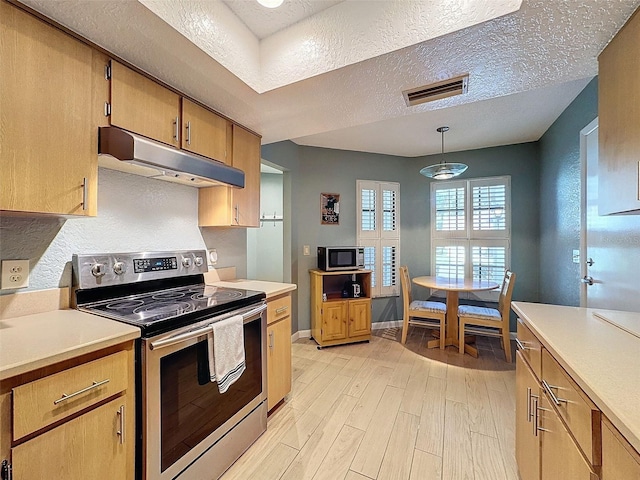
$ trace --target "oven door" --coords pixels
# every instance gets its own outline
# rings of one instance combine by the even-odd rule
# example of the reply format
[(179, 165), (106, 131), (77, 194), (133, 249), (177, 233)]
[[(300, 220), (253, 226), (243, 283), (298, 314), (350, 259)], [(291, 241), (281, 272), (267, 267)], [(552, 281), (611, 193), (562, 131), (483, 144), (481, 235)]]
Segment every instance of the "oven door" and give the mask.
[[(207, 467), (210, 472), (220, 468), (220, 463), (228, 462), (223, 471), (238, 458), (224, 459), (232, 449), (222, 445), (219, 452), (210, 451), (229, 432), (250, 414), (264, 416), (259, 422), (266, 427), (266, 352), (264, 345), (266, 334), (266, 304), (261, 303), (202, 321), (195, 325), (142, 341), (142, 456), (143, 478), (151, 480), (160, 479), (173, 479), (187, 469)], [(245, 373), (223, 394), (219, 393), (218, 384), (209, 380), (207, 333), (212, 323), (234, 315), (244, 315)], [(214, 459), (218, 465), (192, 467), (195, 463), (206, 463)], [(256, 438), (240, 449), (234, 445), (236, 451), (243, 452)]]

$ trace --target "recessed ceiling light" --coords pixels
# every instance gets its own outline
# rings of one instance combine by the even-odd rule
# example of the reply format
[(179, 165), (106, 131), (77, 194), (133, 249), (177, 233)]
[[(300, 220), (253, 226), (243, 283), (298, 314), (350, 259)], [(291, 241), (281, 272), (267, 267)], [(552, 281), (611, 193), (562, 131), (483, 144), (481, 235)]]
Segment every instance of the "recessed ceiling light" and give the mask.
[(280, 6), (283, 2), (283, 0), (257, 0), (260, 4), (268, 8), (276, 8)]

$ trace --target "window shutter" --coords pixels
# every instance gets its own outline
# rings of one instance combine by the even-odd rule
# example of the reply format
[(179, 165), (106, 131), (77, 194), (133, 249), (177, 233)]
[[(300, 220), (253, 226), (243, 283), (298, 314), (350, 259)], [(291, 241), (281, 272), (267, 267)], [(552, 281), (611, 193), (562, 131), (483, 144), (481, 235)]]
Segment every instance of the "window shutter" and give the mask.
[(446, 186), (441, 184), (432, 184), (432, 234), (436, 237), (441, 238), (462, 237), (466, 237), (466, 223), (467, 219), (465, 210), (466, 202), (466, 189), (465, 182), (449, 182)]
[(391, 188), (387, 185), (382, 185), (381, 208), (382, 213), (381, 238), (398, 238), (398, 230), (399, 206), (397, 200), (399, 196), (399, 186), (395, 185), (395, 188)]
[(509, 189), (509, 179), (504, 177), (497, 178), (470, 180), (472, 212), (471, 238), (504, 238), (508, 237), (510, 228), (510, 201), (508, 197)]
[(381, 276), (380, 295), (398, 295), (399, 293), (398, 271), (399, 265), (398, 261), (399, 255), (399, 246), (397, 241), (383, 241), (381, 248)]

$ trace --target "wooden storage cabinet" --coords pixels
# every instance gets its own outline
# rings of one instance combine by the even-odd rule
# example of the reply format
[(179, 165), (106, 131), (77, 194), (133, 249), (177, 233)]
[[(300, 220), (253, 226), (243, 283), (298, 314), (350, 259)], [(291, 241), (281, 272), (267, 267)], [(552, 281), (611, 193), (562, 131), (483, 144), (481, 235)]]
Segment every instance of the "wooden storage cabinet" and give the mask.
[(599, 56), (598, 87), (599, 139), (598, 184), (598, 203), (600, 215), (640, 210), (640, 56), (637, 49), (640, 44), (640, 11), (636, 11), (626, 24), (611, 41)]
[[(371, 340), (371, 306), (370, 289), (371, 272), (366, 270), (327, 272), (313, 268), (310, 272), (311, 282), (311, 335), (320, 347)], [(351, 279), (352, 275), (356, 275), (356, 280), (361, 286), (361, 298), (342, 298), (342, 290), (343, 284)]]
[(133, 479), (135, 475), (135, 388), (133, 342), (123, 344), (4, 380), (0, 384), (0, 415), (2, 419), (0, 441), (0, 459), (10, 462), (14, 479), (57, 478), (84, 480), (90, 478), (106, 478)]
[(603, 418), (602, 427), (602, 466), (600, 480), (617, 480), (621, 479), (636, 480), (640, 479), (640, 454), (630, 445), (610, 422), (605, 418)]
[(570, 377), (525, 324), (518, 318), (518, 348), (516, 356), (516, 458), (521, 480), (553, 480), (561, 478), (596, 480), (602, 461), (601, 438), (601, 413), (582, 390)]
[(516, 353), (516, 457), (521, 480), (540, 480), (540, 448), (537, 427), (534, 421), (534, 413), (538, 407), (540, 391), (538, 379), (524, 359), (523, 353), (519, 349)]
[(181, 144), (182, 149), (231, 165), (231, 158), (232, 124), (224, 118), (186, 98), (182, 98), (182, 116), (183, 132)]
[(90, 47), (3, 0), (0, 4), (0, 56), (3, 65), (0, 77), (0, 201), (0, 210), (54, 214), (95, 216), (97, 212), (97, 127), (107, 96), (98, 91), (100, 84), (92, 80), (99, 75), (94, 70), (94, 52)]
[(232, 226), (259, 227), (260, 185), (260, 168), (261, 142), (260, 137), (234, 124), (232, 128), (232, 166), (243, 170), (245, 174), (245, 187), (242, 189), (224, 186), (203, 188), (199, 189), (199, 226)]
[(288, 293), (267, 301), (267, 340), (268, 344), (267, 357), (267, 379), (268, 389), (267, 394), (268, 400), (267, 405), (269, 411), (289, 394), (291, 390), (291, 295)]
[(125, 129), (176, 147), (180, 147), (180, 96), (167, 88), (111, 59), (110, 65), (111, 71), (111, 107), (110, 124)]

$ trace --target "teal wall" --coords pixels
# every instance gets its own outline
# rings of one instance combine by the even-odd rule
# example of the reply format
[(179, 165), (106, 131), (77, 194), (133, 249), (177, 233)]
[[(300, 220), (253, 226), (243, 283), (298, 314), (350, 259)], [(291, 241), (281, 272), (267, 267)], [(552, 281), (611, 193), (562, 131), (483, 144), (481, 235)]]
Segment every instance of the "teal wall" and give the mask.
[(580, 241), (580, 207), (581, 185), (580, 131), (597, 117), (598, 97), (596, 76), (552, 125), (539, 141), (540, 157), (540, 253), (540, 301), (554, 304), (578, 306), (580, 302), (580, 265), (572, 263), (572, 249), (579, 249)]
[[(285, 169), (291, 180), (291, 248), (292, 281), (297, 284), (297, 325), (294, 330), (310, 330), (310, 303), (308, 270), (315, 267), (317, 245), (356, 244), (356, 179), (400, 182), (401, 210), (401, 262), (410, 266), (411, 276), (430, 274), (430, 239), (429, 206), (430, 180), (418, 174), (421, 167), (440, 161), (440, 155), (410, 158), (300, 146), (288, 141), (262, 146), (262, 155), (264, 159)], [(515, 300), (538, 301), (539, 176), (538, 149), (537, 142), (447, 154), (447, 160), (466, 162), (470, 167), (462, 178), (511, 175), (512, 193), (512, 210), (520, 213), (512, 215), (512, 268), (519, 273), (514, 294)], [(340, 193), (340, 224), (336, 226), (321, 225), (319, 214), (320, 196), (322, 192)], [(402, 317), (402, 302), (396, 297), (373, 300), (372, 317), (374, 322), (398, 320)], [(303, 245), (310, 245), (311, 256), (303, 256)]]

